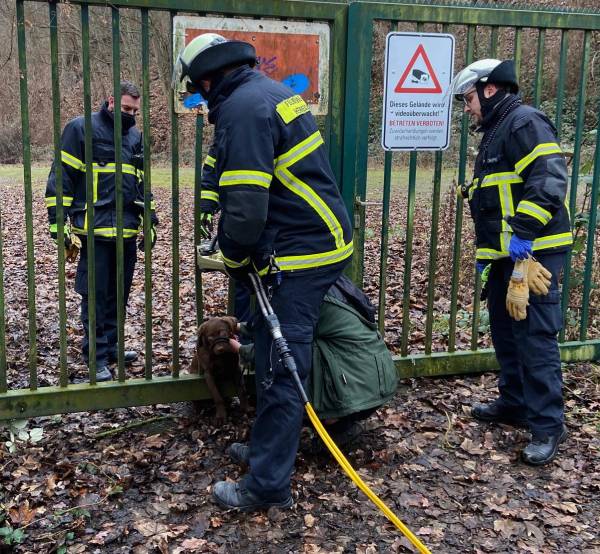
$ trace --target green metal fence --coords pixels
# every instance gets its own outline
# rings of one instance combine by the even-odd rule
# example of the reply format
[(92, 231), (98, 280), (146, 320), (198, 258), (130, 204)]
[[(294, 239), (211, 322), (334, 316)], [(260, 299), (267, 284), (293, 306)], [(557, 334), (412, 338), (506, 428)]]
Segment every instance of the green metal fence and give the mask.
[[(119, 83), (121, 76), (120, 27), (124, 10), (138, 12), (142, 76), (142, 127), (144, 138), (144, 233), (149, 236), (152, 177), (149, 56), (151, 40), (150, 11), (161, 10), (171, 14), (208, 14), (327, 22), (331, 32), (329, 113), (324, 125), (331, 163), (356, 226), (353, 274), (361, 282), (368, 262), (367, 283), (378, 295), (380, 329), (385, 332), (389, 318), (389, 291), (401, 292), (400, 334), (389, 339), (392, 347), (400, 353), (396, 362), (402, 375), (435, 375), (486, 370), (494, 367), (494, 356), (488, 348), (480, 348), (479, 281), (463, 271), (466, 245), (461, 241), (467, 225), (461, 200), (446, 201), (447, 175), (458, 184), (469, 178), (467, 119), (461, 118), (455, 151), (430, 155), (411, 153), (369, 158), (369, 130), (378, 129), (380, 117), (376, 95), (371, 96), (374, 52), (382, 28), (453, 32), (458, 37), (457, 69), (477, 57), (514, 55), (520, 65), (534, 68), (526, 98), (537, 106), (548, 96), (555, 97), (555, 121), (560, 133), (568, 124), (575, 130), (572, 143), (570, 208), (573, 218), (576, 213), (585, 127), (594, 98), (589, 98), (592, 44), (598, 44), (600, 14), (408, 3), (357, 3), (251, 0), (206, 0), (200, 3), (189, 0), (118, 0), (108, 5), (100, 1), (69, 2), (70, 7), (80, 12), (81, 56), (86, 133), (85, 150), (88, 197), (92, 197), (91, 145), (90, 8), (104, 10), (112, 28), (112, 71), (116, 111), (120, 109)], [(34, 220), (32, 185), (32, 160), (28, 92), (26, 7), (45, 3), (16, 1), (23, 148), (28, 318), (28, 387), (13, 387), (15, 363), (7, 357), (7, 337), (11, 332), (5, 316), (12, 295), (4, 290), (6, 229), (0, 236), (0, 419), (209, 398), (203, 379), (181, 372), (180, 326), (184, 312), (193, 311), (197, 323), (203, 315), (201, 274), (195, 274), (195, 305), (180, 305), (180, 197), (188, 192), (180, 190), (179, 119), (173, 109), (173, 97), (164, 109), (171, 113), (171, 179), (172, 291), (170, 375), (157, 375), (153, 368), (153, 264), (149, 240), (144, 243), (144, 309), (145, 361), (143, 378), (127, 379), (124, 364), (123, 208), (121, 159), (117, 158), (118, 325), (118, 380), (96, 384), (96, 368), (91, 364), (88, 384), (69, 384), (66, 283), (62, 228), (58, 228), (58, 299), (59, 371), (55, 382), (39, 387), (37, 338), (44, 323), (36, 312), (36, 286), (49, 276), (35, 274), (34, 226), (45, 226), (47, 222)], [(578, 340), (567, 342), (562, 334), (562, 356), (570, 361), (600, 357), (600, 339), (588, 330), (595, 313), (590, 311), (590, 297), (594, 288), (594, 240), (586, 240), (578, 312)], [(49, 1), (48, 8), (54, 145), (57, 174), (57, 211), (59, 222), (64, 210), (59, 145), (61, 128), (59, 54), (61, 5)], [(433, 183), (426, 204), (429, 245), (415, 247), (416, 218), (425, 213), (419, 197), (419, 177), (426, 167)], [(564, 111), (566, 86), (576, 42), (579, 83), (575, 121)], [(198, 115), (195, 124), (195, 173), (194, 199), (199, 198), (204, 120)], [(95, 360), (94, 257), (89, 255), (90, 359)], [(545, 83), (544, 60), (556, 54), (557, 64), (557, 92), (548, 93)], [(451, 235), (451, 255), (445, 266), (446, 277), (440, 276), (439, 234)], [(404, 270), (397, 284), (389, 274), (388, 256), (391, 249), (401, 253)], [(566, 265), (563, 301), (565, 318), (572, 299), (572, 259)], [(598, 199), (600, 148), (597, 140), (594, 155), (595, 164), (588, 196)], [(390, 234), (390, 212), (402, 201), (403, 233)], [(537, 33), (535, 63), (522, 55), (523, 43), (533, 30)], [(595, 237), (597, 202), (593, 201), (585, 225), (587, 236)], [(560, 33), (560, 53), (546, 52), (549, 33)], [(456, 343), (457, 332), (466, 325), (471, 331), (469, 344)], [(447, 288), (448, 306), (436, 305), (436, 291), (442, 286)], [(199, 243), (198, 204), (194, 204), (194, 245)], [(415, 264), (419, 263), (426, 247), (425, 268), (415, 283)], [(423, 296), (423, 317), (415, 318), (415, 300)], [(120, 119), (115, 119), (115, 143), (120, 154)], [(365, 239), (368, 250), (378, 252), (375, 262), (365, 260)], [(371, 222), (379, 232), (365, 238), (366, 222)], [(467, 280), (471, 293), (467, 301), (459, 286)], [(446, 323), (442, 341), (438, 340), (440, 319)], [(91, 255), (95, 249), (92, 235), (86, 242)], [(88, 221), (93, 222), (93, 205), (88, 205)], [(367, 187), (368, 175), (381, 175), (372, 182)], [(457, 316), (468, 314), (468, 324)]]

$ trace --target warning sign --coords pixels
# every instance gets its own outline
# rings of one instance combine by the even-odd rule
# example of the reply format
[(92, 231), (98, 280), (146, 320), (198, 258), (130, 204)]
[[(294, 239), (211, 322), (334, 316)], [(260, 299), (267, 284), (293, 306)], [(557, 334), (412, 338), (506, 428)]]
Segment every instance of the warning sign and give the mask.
[[(442, 89), (438, 79), (422, 44), (419, 45), (394, 90), (397, 93), (441, 93)], [(419, 66), (423, 67), (423, 63), (426, 70), (419, 69)], [(410, 85), (406, 84), (406, 80), (410, 80)], [(420, 56), (421, 60), (417, 60)]]
[(385, 150), (438, 150), (447, 148), (449, 141), (449, 126), (452, 96), (449, 92), (449, 87), (452, 80), (454, 45), (454, 37), (449, 34), (395, 33), (388, 33), (386, 45), (382, 145)]

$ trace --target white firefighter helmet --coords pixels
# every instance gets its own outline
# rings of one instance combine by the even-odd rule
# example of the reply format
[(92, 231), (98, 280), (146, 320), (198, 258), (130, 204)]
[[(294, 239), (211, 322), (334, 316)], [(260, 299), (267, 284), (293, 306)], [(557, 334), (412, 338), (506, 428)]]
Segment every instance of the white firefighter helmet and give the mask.
[(451, 90), (457, 100), (462, 100), (464, 95), (473, 89), (478, 82), (501, 85), (507, 88), (511, 93), (517, 93), (519, 88), (514, 61), (512, 60), (483, 59), (472, 63), (458, 73), (452, 81)]
[(229, 40), (217, 33), (205, 33), (196, 37), (185, 46), (180, 52), (174, 65), (172, 84), (175, 89), (182, 80), (187, 79), (195, 89), (200, 88), (200, 81), (205, 80), (221, 70), (231, 66), (247, 64), (254, 67), (256, 60), (256, 53), (254, 48), (251, 44), (241, 41)]

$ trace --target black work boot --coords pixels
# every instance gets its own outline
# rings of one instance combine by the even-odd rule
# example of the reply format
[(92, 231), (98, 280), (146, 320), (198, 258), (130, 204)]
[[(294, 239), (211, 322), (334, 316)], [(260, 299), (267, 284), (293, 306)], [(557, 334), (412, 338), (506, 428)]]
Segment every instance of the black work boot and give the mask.
[(113, 379), (112, 374), (107, 366), (103, 366), (98, 368), (97, 367), (96, 376), (96, 381), (99, 382), (111, 381)]
[(476, 404), (471, 408), (471, 413), (474, 418), (481, 421), (493, 423), (500, 423), (510, 425), (516, 427), (528, 427), (527, 420), (521, 415), (513, 409), (507, 407), (498, 399), (488, 404)]
[(290, 508), (293, 504), (293, 500), (291, 495), (280, 500), (264, 500), (255, 495), (248, 490), (240, 482), (220, 481), (213, 486), (212, 493), (213, 498), (219, 506), (225, 509), (236, 509), (243, 512), (249, 511), (253, 511), (275, 507), (282, 509)]
[[(138, 352), (131, 350), (124, 352), (124, 365), (130, 365), (138, 359)], [(109, 363), (113, 364), (118, 362), (117, 353), (109, 355)]]
[(537, 466), (546, 464), (552, 461), (557, 456), (559, 445), (566, 440), (568, 433), (566, 428), (563, 424), (561, 431), (552, 435), (548, 434), (538, 435), (533, 435), (531, 441), (522, 452), (521, 456), (523, 461), (528, 464)]
[(226, 454), (236, 463), (243, 465), (247, 465), (249, 461), (249, 454), (250, 448), (248, 444), (240, 443), (232, 443), (226, 450)]

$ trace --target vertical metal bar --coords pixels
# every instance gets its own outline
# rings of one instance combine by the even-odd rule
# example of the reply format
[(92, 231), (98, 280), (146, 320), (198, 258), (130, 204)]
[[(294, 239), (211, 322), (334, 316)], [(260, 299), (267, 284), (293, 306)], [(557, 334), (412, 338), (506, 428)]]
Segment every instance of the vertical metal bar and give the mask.
[(410, 321), (410, 291), (412, 260), (412, 253), (414, 229), (414, 218), (417, 162), (417, 153), (411, 151), (409, 161), (409, 179), (408, 188), (407, 211), (406, 236), (404, 261), (403, 292), (402, 330), (401, 343), (401, 355), (405, 357), (408, 353), (408, 344)]
[(200, 203), (203, 157), (203, 151), (202, 146), (204, 119), (202, 115), (198, 114), (196, 118), (195, 151), (194, 200), (194, 259), (195, 281), (196, 313), (196, 321), (198, 326), (202, 323), (204, 310), (203, 301), (202, 274), (198, 267), (196, 259), (197, 248), (201, 241), (200, 228)]
[(357, 2), (348, 5), (348, 36), (353, 37), (347, 44), (347, 59), (353, 61), (347, 65), (345, 88), (344, 121), (344, 130), (343, 179), (342, 194), (345, 204), (354, 226), (354, 250), (351, 273), (355, 282), (362, 283), (364, 268), (364, 216), (354, 203), (357, 198), (364, 200), (366, 192), (366, 185), (368, 154), (368, 133), (363, 132), (369, 125), (370, 90), (371, 86), (370, 71), (372, 60), (372, 29), (373, 19), (369, 13), (369, 7), (364, 3)]
[(390, 191), (391, 185), (392, 160), (393, 156), (392, 152), (386, 151), (384, 157), (383, 203), (382, 210), (381, 235), (380, 271), (379, 280), (378, 319), (378, 325), (380, 333), (384, 336), (385, 330), (385, 306), (386, 296), (387, 268), (389, 225)]
[[(174, 107), (174, 93), (172, 89), (171, 90), (169, 99), (170, 103), (171, 123), (172, 189), (172, 312), (173, 354), (172, 373), (173, 377), (179, 377), (180, 363), (179, 328), (179, 155), (178, 132), (178, 119)], [(171, 11), (171, 45), (173, 45), (173, 19), (177, 13), (176, 11)]]
[(32, 194), (31, 163), (31, 145), (28, 100), (28, 89), (24, 5), (23, 0), (17, 0), (16, 6), (17, 24), (18, 53), (20, 76), (19, 82), (20, 88), (23, 158), (24, 188), (27, 260), (28, 323), (30, 390), (36, 390), (38, 386), (37, 377), (36, 313), (35, 296), (35, 277), (33, 231)]
[(94, 186), (92, 140), (90, 65), (89, 43), (90, 39), (89, 26), (89, 8), (84, 3), (81, 7), (82, 56), (83, 89), (85, 134), (84, 155), (86, 166), (86, 221), (84, 227), (87, 233), (88, 302), (88, 331), (89, 347), (88, 354), (89, 380), (92, 385), (96, 383), (96, 284), (95, 271), (94, 200)]
[(475, 352), (478, 348), (478, 339), (480, 315), (481, 293), (482, 284), (480, 275), (476, 270), (475, 275), (475, 285), (473, 303), (473, 313), (471, 329), (471, 350)]
[(59, 384), (62, 388), (68, 385), (67, 359), (66, 326), (67, 321), (66, 312), (65, 256), (64, 239), (64, 232), (63, 177), (61, 157), (61, 131), (60, 108), (59, 70), (58, 51), (58, 17), (56, 3), (49, 3), (50, 45), (52, 92), (53, 124), (54, 154), (54, 165), (56, 185), (56, 211), (57, 233), (58, 271), (59, 332), (59, 343), (60, 347), (59, 354)]
[(536, 64), (536, 70), (533, 97), (533, 104), (536, 108), (540, 106), (542, 91), (543, 72), (545, 48), (545, 29), (538, 29), (538, 36), (537, 53)]
[(497, 53), (498, 41), (498, 32), (499, 30), (497, 26), (492, 26), (491, 28), (490, 39), (490, 57), (492, 58), (496, 58)]
[(564, 92), (565, 80), (567, 72), (568, 37), (568, 31), (564, 29), (561, 33), (560, 60), (557, 87), (557, 92), (556, 109), (555, 124), (559, 140), (560, 140), (562, 133), (563, 110), (564, 98)]
[[(571, 166), (571, 180), (570, 185), (569, 208), (571, 223), (573, 223), (576, 206), (580, 166), (581, 146), (582, 138), (585, 122), (586, 91), (588, 78), (588, 69), (590, 57), (590, 51), (591, 31), (585, 31), (584, 37), (582, 59), (580, 70), (579, 92), (573, 155)], [(572, 251), (569, 249), (566, 256), (563, 281), (561, 304), (563, 325), (559, 337), (560, 342), (565, 341), (566, 331), (566, 317), (568, 308), (570, 293), (570, 281), (571, 271)]]
[(124, 320), (125, 314), (124, 291), (124, 254), (123, 231), (123, 190), (122, 167), (122, 123), (121, 119), (120, 60), (120, 17), (118, 8), (112, 6), (111, 10), (112, 20), (112, 49), (114, 112), (115, 177), (116, 211), (116, 253), (117, 261), (116, 265), (117, 303), (117, 334), (118, 338), (117, 349), (117, 359), (118, 379), (121, 383), (125, 380), (124, 357)]
[(587, 235), (586, 256), (584, 274), (584, 284), (582, 300), (582, 313), (580, 325), (579, 340), (584, 342), (587, 338), (587, 332), (589, 320), (589, 307), (592, 282), (592, 271), (594, 254), (597, 219), (598, 199), (600, 187), (600, 116), (597, 125), (596, 142), (594, 160), (594, 170), (591, 191), (591, 200), (590, 213), (588, 222)]
[[(471, 324), (471, 342), (470, 349), (475, 352), (478, 348), (478, 341), (480, 318), (481, 295), (482, 283), (480, 275), (476, 270), (473, 297), (473, 308)], [(498, 27), (494, 26), (491, 31), (490, 46), (490, 57), (494, 59), (497, 55), (498, 41)]]
[[(431, 238), (429, 254), (428, 273), (427, 308), (425, 334), (425, 354), (431, 354), (432, 348), (432, 340), (434, 313), (435, 285), (435, 279), (437, 263), (437, 253), (441, 188), (441, 181), (443, 158), (443, 151), (438, 151), (435, 153), (434, 164), (432, 202), (431, 230), (430, 234)], [(450, 26), (446, 23), (442, 25), (442, 33), (447, 33)]]
[(519, 79), (521, 66), (522, 54), (522, 27), (515, 27), (514, 48), (514, 58), (516, 71), (517, 75), (517, 79)]
[[(448, 346), (449, 353), (455, 351), (457, 304), (460, 273), (461, 237), (462, 233), (463, 211), (463, 201), (462, 197), (458, 197), (456, 203), (455, 228), (453, 248), (453, 267), (451, 293)], [(461, 185), (465, 182), (467, 151), (468, 126), (469, 120), (467, 115), (463, 113), (461, 128), (461, 139), (459, 153), (458, 184)], [(465, 60), (465, 66), (472, 62), (474, 44), (475, 26), (468, 26), (467, 35), (467, 44)]]
[[(403, 280), (403, 302), (402, 325), (401, 348), (401, 355), (406, 356), (408, 353), (408, 343), (410, 327), (410, 301), (412, 266), (412, 257), (414, 230), (414, 219), (416, 188), (417, 156), (417, 152), (411, 152), (409, 158), (409, 176), (407, 206), (406, 240), (405, 245), (405, 266)], [(424, 27), (423, 22), (418, 22), (416, 26), (416, 32), (422, 32)]]
[(329, 107), (329, 113), (327, 133), (328, 138), (329, 158), (335, 176), (341, 189), (342, 186), (342, 168), (343, 158), (342, 153), (344, 122), (345, 96), (344, 92), (345, 88), (348, 26), (348, 11), (346, 6), (340, 6), (336, 14), (331, 27), (332, 33), (331, 46), (332, 50), (331, 61)]
[(149, 35), (149, 13), (147, 8), (142, 8), (141, 13), (142, 48), (142, 107), (144, 156), (143, 160), (144, 176), (144, 239), (144, 280), (145, 302), (145, 360), (144, 375), (147, 380), (152, 379), (152, 340), (153, 336), (152, 323), (152, 254), (151, 233), (152, 194), (151, 189), (151, 137), (150, 114), (150, 63), (149, 54), (150, 50)]
[(430, 235), (431, 239), (429, 255), (427, 303), (427, 312), (425, 336), (425, 353), (430, 354), (432, 350), (432, 339), (435, 290), (435, 279), (437, 260), (437, 252), (441, 187), (442, 159), (442, 151), (435, 152), (435, 160), (433, 182), (432, 215)]
[(3, 247), (3, 232), (1, 210), (0, 211), (0, 393), (3, 393), (7, 391), (7, 368), (6, 345), (6, 334), (5, 311), (4, 278)]

